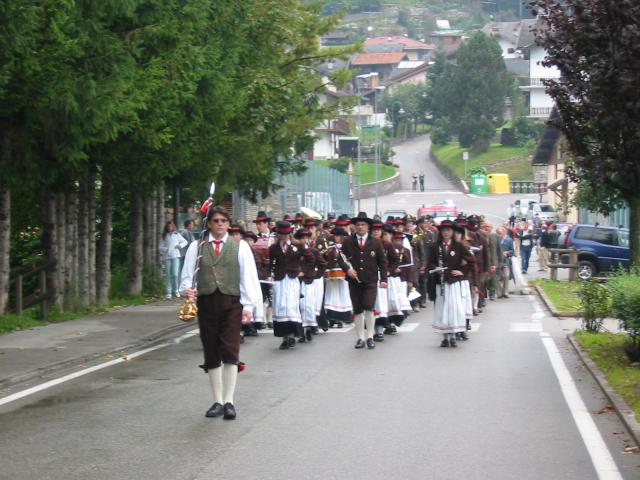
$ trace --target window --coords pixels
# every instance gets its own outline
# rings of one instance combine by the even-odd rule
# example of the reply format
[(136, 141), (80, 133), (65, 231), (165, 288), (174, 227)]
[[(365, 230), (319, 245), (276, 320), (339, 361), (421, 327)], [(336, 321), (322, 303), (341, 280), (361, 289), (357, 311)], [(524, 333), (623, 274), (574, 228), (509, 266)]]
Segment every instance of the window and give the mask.
[(575, 237), (575, 239), (584, 240), (591, 240), (592, 236), (592, 232), (593, 228), (587, 227), (579, 227), (576, 232)]
[(611, 229), (595, 228), (592, 233), (592, 241), (607, 245), (617, 245), (617, 238), (616, 231)]
[(540, 206), (539, 204), (539, 210), (542, 212), (554, 213), (554, 208), (550, 205), (545, 204), (541, 204)]
[(629, 233), (625, 231), (619, 231), (618, 234), (618, 242), (619, 246), (629, 248)]

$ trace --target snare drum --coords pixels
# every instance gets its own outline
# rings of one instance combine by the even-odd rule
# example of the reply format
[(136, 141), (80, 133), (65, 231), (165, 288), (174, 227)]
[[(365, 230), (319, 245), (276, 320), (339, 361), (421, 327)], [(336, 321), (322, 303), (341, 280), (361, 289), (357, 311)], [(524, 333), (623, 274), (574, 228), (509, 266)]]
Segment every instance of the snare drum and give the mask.
[(345, 273), (342, 269), (338, 268), (333, 268), (335, 269), (330, 269), (326, 271), (325, 270), (325, 275), (324, 275), (327, 280), (343, 280), (347, 277)]

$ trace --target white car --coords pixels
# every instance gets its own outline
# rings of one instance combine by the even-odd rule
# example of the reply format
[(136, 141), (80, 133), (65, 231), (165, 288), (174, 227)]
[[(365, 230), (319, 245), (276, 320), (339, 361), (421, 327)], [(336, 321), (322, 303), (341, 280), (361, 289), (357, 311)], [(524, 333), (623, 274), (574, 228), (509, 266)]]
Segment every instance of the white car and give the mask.
[(527, 214), (527, 219), (533, 219), (537, 215), (540, 220), (548, 223), (552, 222), (554, 223), (558, 222), (559, 218), (557, 213), (554, 208), (551, 204), (543, 203), (534, 203)]
[(515, 205), (516, 213), (519, 218), (526, 218), (530, 210), (532, 205), (537, 203), (537, 201), (529, 198), (522, 198), (515, 201)]

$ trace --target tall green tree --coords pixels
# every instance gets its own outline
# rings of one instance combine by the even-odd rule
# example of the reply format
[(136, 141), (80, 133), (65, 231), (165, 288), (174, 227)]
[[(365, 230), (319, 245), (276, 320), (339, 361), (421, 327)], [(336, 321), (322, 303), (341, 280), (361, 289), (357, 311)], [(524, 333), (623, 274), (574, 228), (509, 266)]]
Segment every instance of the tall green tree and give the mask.
[(570, 177), (580, 185), (593, 193), (592, 198), (598, 198), (600, 202), (589, 202), (590, 208), (606, 213), (626, 202), (630, 209), (630, 242), (631, 262), (640, 265), (640, 162), (637, 155), (640, 150), (640, 103), (637, 98), (640, 90), (640, 4), (633, 0), (569, 0), (561, 2), (550, 0), (539, 0), (532, 3), (535, 9), (544, 14), (537, 31), (537, 42), (548, 52), (544, 64), (557, 67), (561, 74), (560, 80), (546, 80), (547, 91), (554, 99), (560, 114), (558, 125), (575, 156), (574, 164), (567, 170)]

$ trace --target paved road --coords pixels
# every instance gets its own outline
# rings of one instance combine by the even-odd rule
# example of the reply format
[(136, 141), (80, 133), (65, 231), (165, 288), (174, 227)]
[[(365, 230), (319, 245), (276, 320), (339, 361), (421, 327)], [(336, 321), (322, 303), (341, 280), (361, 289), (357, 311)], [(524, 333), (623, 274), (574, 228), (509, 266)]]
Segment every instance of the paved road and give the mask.
[(388, 339), (373, 351), (352, 349), (355, 335), (349, 330), (330, 332), (292, 351), (278, 351), (278, 340), (267, 334), (247, 340), (241, 355), (250, 367), (240, 377), (236, 401), (239, 417), (234, 423), (202, 416), (211, 403), (207, 377), (196, 367), (201, 360), (199, 340), (195, 336), (127, 362), (0, 407), (0, 478), (5, 479), (257, 479), (350, 479), (354, 478), (383, 479), (587, 479), (598, 478), (550, 363), (540, 332), (547, 331), (573, 376), (592, 419), (597, 424), (610, 451), (624, 477), (601, 477), (633, 479), (640, 474), (640, 458), (620, 453), (629, 439), (614, 413), (593, 414), (607, 403), (566, 342), (564, 321), (544, 317), (528, 296), (515, 296), (491, 304), (475, 325), (471, 339), (456, 349), (442, 349), (430, 326), (431, 308), (409, 316), (407, 331)]
[(422, 172), (425, 176), (425, 190), (449, 190), (454, 189), (450, 182), (446, 179), (429, 159), (429, 153), (431, 146), (430, 135), (422, 135), (398, 144), (393, 147), (395, 154), (393, 162), (399, 164), (403, 188), (407, 190), (412, 190), (412, 177), (413, 173), (419, 174)]

